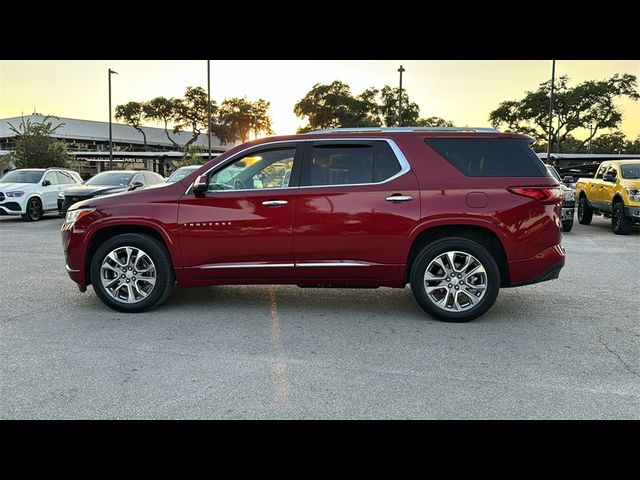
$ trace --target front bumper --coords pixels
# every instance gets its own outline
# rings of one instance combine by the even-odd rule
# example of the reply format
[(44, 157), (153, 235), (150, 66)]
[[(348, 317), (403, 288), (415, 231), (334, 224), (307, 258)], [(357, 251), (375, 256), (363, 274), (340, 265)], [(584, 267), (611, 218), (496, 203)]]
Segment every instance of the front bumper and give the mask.
[(0, 215), (21, 215), (27, 212), (22, 205), (17, 202), (13, 201), (6, 201), (0, 204)]
[(635, 220), (640, 221), (640, 206), (625, 206), (624, 209), (624, 214), (625, 216)]
[(561, 219), (563, 222), (566, 221), (573, 221), (574, 217), (575, 205), (570, 207), (566, 207), (563, 203), (561, 210)]

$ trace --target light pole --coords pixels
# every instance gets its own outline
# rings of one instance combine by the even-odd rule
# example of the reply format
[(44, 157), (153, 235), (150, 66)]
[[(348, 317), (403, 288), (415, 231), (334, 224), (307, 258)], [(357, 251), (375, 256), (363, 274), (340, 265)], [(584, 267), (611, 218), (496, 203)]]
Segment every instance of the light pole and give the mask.
[(254, 112), (254, 140), (257, 140), (257, 133), (258, 129), (257, 120), (257, 114), (258, 113)]
[(398, 126), (402, 127), (402, 75), (405, 70), (401, 65), (399, 69), (397, 70), (400, 74), (399, 83), (399, 105), (398, 122)]
[(207, 124), (208, 128), (207, 127), (208, 143), (208, 160), (211, 161), (211, 110), (210, 87), (210, 60), (207, 60), (207, 93), (208, 97), (207, 112), (207, 120), (208, 120)]
[(549, 164), (550, 162), (551, 147), (552, 131), (553, 105), (554, 84), (555, 80), (555, 59), (552, 62), (552, 74), (550, 95), (549, 114), (548, 140), (546, 163)]
[(109, 101), (109, 169), (112, 170), (113, 168), (112, 161), (113, 163), (113, 156), (112, 133), (112, 118), (111, 95), (111, 75), (119, 73), (114, 71), (109, 68), (108, 71), (108, 83), (109, 95), (108, 93)]
[(589, 126), (590, 130), (589, 145), (589, 152), (591, 155), (592, 151), (592, 144), (593, 128), (593, 124), (590, 124)]

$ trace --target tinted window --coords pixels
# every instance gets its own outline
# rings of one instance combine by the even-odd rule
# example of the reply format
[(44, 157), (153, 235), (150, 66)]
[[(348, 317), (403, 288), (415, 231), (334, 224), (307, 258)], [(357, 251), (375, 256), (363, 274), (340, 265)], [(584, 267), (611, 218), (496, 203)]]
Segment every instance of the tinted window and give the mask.
[(15, 170), (10, 172), (9, 172), (0, 178), (0, 183), (39, 183), (44, 171), (24, 170)]
[(640, 163), (636, 164), (632, 164), (622, 165), (621, 168), (622, 174), (622, 178), (627, 179), (640, 179)]
[(548, 175), (545, 167), (541, 160), (535, 155), (528, 145), (528, 140), (511, 139), (507, 138), (498, 139), (492, 138), (432, 138), (424, 141), (459, 170), (468, 176), (477, 177), (535, 177)]
[(94, 185), (117, 186), (124, 186), (128, 185), (130, 178), (131, 180), (132, 174), (130, 173), (108, 172), (102, 172), (93, 177), (85, 183), (88, 185)]
[(401, 171), (401, 166), (392, 151), (388, 143), (383, 141), (372, 142), (347, 144), (343, 143), (321, 143), (313, 146), (311, 160), (303, 175), (303, 185), (313, 186), (376, 183), (386, 180)]
[(546, 166), (548, 167), (546, 167), (550, 175), (551, 176), (552, 176), (559, 182), (561, 182), (561, 179), (558, 173), (553, 166), (549, 165)]
[(290, 174), (293, 164), (296, 150), (295, 146), (277, 149), (254, 152), (224, 167), (209, 177), (208, 191), (227, 190), (239, 190), (288, 187), (290, 179)]

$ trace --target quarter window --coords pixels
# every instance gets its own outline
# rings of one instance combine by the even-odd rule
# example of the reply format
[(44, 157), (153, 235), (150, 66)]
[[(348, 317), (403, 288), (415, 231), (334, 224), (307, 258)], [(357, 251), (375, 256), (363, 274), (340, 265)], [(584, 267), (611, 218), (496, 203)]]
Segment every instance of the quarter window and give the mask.
[(254, 152), (226, 166), (210, 176), (208, 184), (208, 191), (266, 189), (283, 188), (289, 186), (296, 149), (295, 147), (283, 148)]

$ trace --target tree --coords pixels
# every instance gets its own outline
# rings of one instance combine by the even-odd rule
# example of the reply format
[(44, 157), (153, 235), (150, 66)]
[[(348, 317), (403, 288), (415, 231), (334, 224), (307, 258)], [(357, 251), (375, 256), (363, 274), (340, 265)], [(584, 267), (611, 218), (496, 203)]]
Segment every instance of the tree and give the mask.
[[(201, 87), (187, 87), (183, 99), (179, 99), (175, 104), (175, 122), (173, 130), (174, 133), (182, 132), (185, 127), (190, 127), (193, 136), (185, 143), (184, 148), (186, 148), (197, 140), (202, 131), (207, 129), (208, 107), (208, 100), (206, 91)], [(217, 106), (213, 100), (211, 103), (211, 113), (212, 119), (217, 111)]]
[(218, 111), (217, 120), (216, 124), (212, 126), (213, 133), (219, 138), (222, 143), (231, 143), (236, 141), (240, 141), (244, 142), (248, 140), (251, 132), (262, 132), (268, 134), (273, 133), (271, 125), (271, 121), (268, 111), (270, 103), (262, 99), (252, 102), (244, 98), (230, 98), (223, 101)]
[(143, 103), (137, 102), (129, 102), (123, 105), (117, 105), (115, 109), (115, 118), (123, 121), (127, 124), (132, 126), (135, 129), (140, 132), (143, 138), (144, 146), (147, 147), (147, 141), (145, 132), (141, 127), (141, 123), (145, 115)]
[(168, 99), (164, 97), (157, 97), (143, 104), (143, 109), (144, 117), (149, 120), (164, 124), (164, 129), (167, 137), (177, 149), (178, 145), (169, 134), (168, 128), (168, 124), (175, 122), (179, 100), (174, 98)]
[(610, 133), (601, 135), (592, 140), (592, 153), (630, 153), (626, 150), (633, 142), (628, 142), (626, 137), (621, 131), (617, 131)]
[[(622, 120), (622, 111), (614, 104), (616, 100), (625, 97), (635, 101), (640, 98), (640, 94), (636, 91), (637, 77), (631, 74), (614, 74), (611, 78), (600, 81), (586, 81), (572, 88), (568, 87), (569, 78), (565, 76), (560, 77), (554, 86), (554, 120), (552, 124), (552, 144), (559, 144), (559, 152), (571, 132), (579, 128), (590, 130), (590, 135), (577, 146), (576, 150), (582, 150), (585, 144), (595, 137), (599, 130), (618, 128)], [(494, 128), (504, 124), (509, 131), (515, 131), (532, 135), (539, 142), (545, 141), (548, 134), (549, 112), (549, 102), (551, 82), (547, 81), (539, 85), (537, 91), (528, 91), (523, 99), (502, 102), (488, 117)]]
[(414, 126), (435, 127), (452, 127), (454, 126), (453, 122), (434, 116), (435, 117), (423, 118), (419, 118), (416, 122), (415, 120)]
[(381, 102), (379, 106), (380, 112), (384, 121), (384, 125), (389, 127), (406, 125), (409, 126), (414, 126), (418, 120), (419, 116), (419, 107), (416, 103), (410, 102), (409, 97), (405, 89), (403, 89), (402, 96), (402, 115), (401, 124), (398, 123), (399, 117), (399, 88), (395, 88), (385, 85), (380, 92), (381, 98)]
[(14, 151), (10, 155), (13, 162), (17, 168), (35, 168), (66, 167), (68, 163), (67, 144), (52, 137), (56, 130), (57, 130), (65, 124), (60, 123), (54, 127), (52, 123), (48, 120), (52, 117), (46, 116), (41, 123), (32, 122), (30, 119), (23, 119), (17, 128), (13, 125), (9, 123), (9, 129), (16, 134), (16, 145)]
[(184, 155), (176, 164), (177, 168), (192, 165), (202, 165), (204, 162), (204, 158), (197, 156), (197, 153), (201, 153), (205, 151), (204, 147), (197, 145), (190, 145), (186, 147)]
[(627, 144), (625, 153), (636, 154), (640, 154), (640, 133), (634, 141), (630, 140)]

